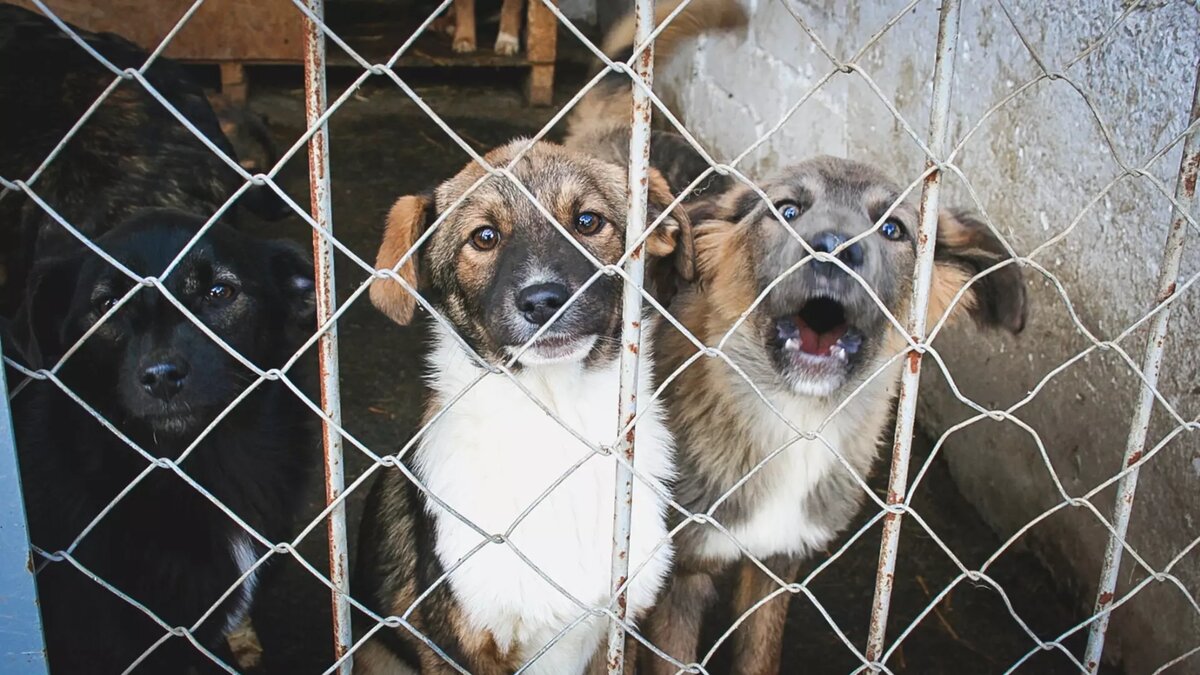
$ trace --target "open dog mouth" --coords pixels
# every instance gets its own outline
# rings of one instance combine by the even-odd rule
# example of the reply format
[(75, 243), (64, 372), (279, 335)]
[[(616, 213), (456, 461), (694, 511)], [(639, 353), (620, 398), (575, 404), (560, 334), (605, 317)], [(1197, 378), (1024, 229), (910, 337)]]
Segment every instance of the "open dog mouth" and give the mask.
[(845, 308), (840, 302), (828, 297), (817, 297), (804, 302), (797, 312), (779, 317), (774, 324), (774, 341), (778, 358), (789, 371), (803, 373), (811, 378), (825, 380), (843, 377), (855, 356), (863, 348), (864, 334), (849, 321)]
[(779, 318), (776, 322), (777, 339), (781, 342), (783, 350), (802, 353), (814, 357), (829, 357), (844, 361), (860, 350), (864, 335), (847, 322), (843, 304), (829, 298), (815, 298), (805, 303), (798, 313)]

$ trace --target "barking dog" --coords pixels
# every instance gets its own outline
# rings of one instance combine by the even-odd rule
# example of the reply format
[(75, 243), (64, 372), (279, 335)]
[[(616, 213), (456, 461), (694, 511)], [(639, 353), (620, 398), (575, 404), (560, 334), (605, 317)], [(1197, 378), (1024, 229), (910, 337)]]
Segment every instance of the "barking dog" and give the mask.
[[(780, 420), (745, 380), (720, 359), (703, 359), (684, 371), (668, 390), (670, 421), (678, 442), (677, 500), (692, 512), (706, 512), (761, 461), (780, 448), (785, 448), (724, 500), (713, 514), (746, 549), (784, 579), (794, 578), (801, 560), (826, 546), (851, 522), (865, 494), (822, 441), (798, 439), (788, 423), (803, 431), (818, 431), (861, 477), (869, 472), (888, 422), (900, 364), (884, 365), (906, 345), (864, 286), (834, 263), (813, 260), (790, 272), (808, 254), (795, 237), (802, 237), (815, 251), (831, 253), (858, 275), (901, 322), (907, 314), (915, 252), (916, 208), (901, 202), (876, 231), (869, 231), (901, 193), (898, 187), (873, 166), (826, 156), (796, 165), (764, 185), (764, 190), (789, 226), (784, 229), (755, 192), (743, 188), (691, 210), (697, 223), (698, 283), (677, 297), (672, 313), (702, 341), (712, 346), (733, 330), (723, 349), (787, 421)], [(651, 617), (651, 642), (686, 664), (695, 661), (701, 616), (715, 597), (714, 575), (741, 564), (734, 601), (737, 617), (778, 587), (743, 557), (739, 548), (716, 528), (691, 524), (676, 535), (677, 565), (669, 589)], [(943, 212), (939, 220), (934, 278), (929, 310), (932, 326), (969, 278), (1007, 257), (997, 239), (980, 223), (961, 213)], [(1008, 264), (974, 283), (958, 304), (981, 324), (1020, 332), (1025, 319), (1025, 292), (1018, 267)], [(752, 675), (777, 672), (788, 595), (758, 608), (734, 634), (735, 673)], [(661, 378), (677, 369), (696, 349), (666, 323), (658, 338)], [(669, 663), (646, 651), (642, 664), (651, 672), (676, 672)], [(753, 307), (745, 321), (734, 328), (740, 316)]]
[[(143, 288), (118, 309), (68, 358), (58, 375), (63, 384), (151, 456), (179, 461), (179, 468), (252, 528), (272, 542), (287, 539), (308, 466), (315, 462), (305, 406), (281, 383), (264, 382), (243, 400), (184, 458), (181, 454), (256, 378), (153, 288)], [(172, 626), (193, 626), (214, 603), (219, 607), (193, 633), (202, 646), (217, 650), (223, 635), (246, 616), (263, 568), (250, 568), (266, 551), (246, 530), (171, 470), (158, 468), (145, 475), (82, 539), (71, 555), (82, 565)], [(280, 367), (314, 327), (312, 266), (304, 252), (285, 243), (255, 240), (218, 223), (162, 282), (178, 301), (234, 349), (261, 368)], [(37, 382), (14, 397), (14, 416), (33, 544), (48, 552), (62, 551), (151, 464), (51, 382)], [(142, 611), (91, 580), (66, 561), (49, 563), (36, 577), (49, 658), (54, 673), (120, 673), (167, 633)], [(133, 281), (93, 253), (83, 249), (37, 263), (14, 326), (21, 358), (35, 366), (50, 367), (133, 287)], [(152, 210), (141, 213), (97, 240), (98, 246), (138, 274), (160, 274), (198, 230), (204, 220), (172, 211)], [(158, 647), (136, 672), (183, 673), (190, 666), (213, 667), (185, 638), (176, 637)], [(246, 578), (222, 602), (222, 595), (245, 574)]]

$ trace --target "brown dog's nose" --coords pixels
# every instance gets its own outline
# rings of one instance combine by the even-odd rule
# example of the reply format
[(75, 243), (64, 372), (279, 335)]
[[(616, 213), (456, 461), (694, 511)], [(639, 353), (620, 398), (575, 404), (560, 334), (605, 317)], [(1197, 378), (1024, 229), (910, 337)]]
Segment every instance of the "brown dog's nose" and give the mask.
[(189, 369), (185, 362), (175, 359), (167, 359), (147, 366), (143, 371), (140, 378), (140, 382), (149, 394), (164, 401), (171, 399), (183, 388)]
[(539, 326), (547, 322), (567, 301), (569, 297), (568, 289), (560, 283), (540, 283), (528, 286), (520, 291), (516, 299), (517, 308), (520, 312), (529, 322)]

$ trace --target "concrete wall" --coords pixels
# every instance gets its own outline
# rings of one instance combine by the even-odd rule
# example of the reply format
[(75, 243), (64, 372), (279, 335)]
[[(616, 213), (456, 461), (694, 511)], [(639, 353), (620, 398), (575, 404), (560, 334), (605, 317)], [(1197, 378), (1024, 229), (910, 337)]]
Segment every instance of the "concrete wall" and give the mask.
[[(957, 159), (984, 207), (1018, 251), (1025, 255), (1075, 223), (1065, 239), (1042, 250), (1035, 258), (1062, 282), (1081, 324), (1102, 340), (1112, 338), (1144, 314), (1151, 302), (1170, 210), (1167, 202), (1147, 180), (1125, 180), (1089, 206), (1119, 170), (1097, 122), (1077, 90), (1062, 80), (1036, 83), (982, 122)], [(954, 329), (937, 342), (962, 393), (989, 407), (1008, 407), (1044, 381), (1042, 391), (1016, 414), (1037, 436), (1011, 423), (982, 422), (949, 436), (944, 452), (960, 488), (1004, 538), (1062, 500), (1036, 438), (1067, 493), (1079, 497), (1118, 471), (1138, 382), (1131, 369), (1112, 352), (1095, 352), (1055, 375), (1050, 373), (1090, 344), (1074, 323), (1065, 301), (1046, 278), (1029, 269), (1033, 308), (1027, 331), (1017, 338)], [(778, 0), (754, 0), (752, 25), (741, 35), (702, 39), (698, 49), (660, 73), (662, 87), (691, 130), (721, 159), (728, 162), (774, 125), (832, 67)], [(1184, 130), (1200, 49), (1200, 12), (1193, 3), (1179, 0), (1141, 3), (1111, 35), (1102, 47), (1067, 72), (1095, 106), (1122, 160), (1138, 164)], [(817, 152), (877, 162), (904, 183), (916, 179), (923, 168), (923, 155), (869, 84), (858, 75), (840, 74), (809, 97), (781, 129), (739, 165), (753, 176)], [(953, 97), (951, 139), (960, 140), (994, 105), (1041, 72), (996, 3), (965, 2)], [(1200, 534), (1200, 444), (1195, 433), (1185, 433), (1166, 446), (1143, 472), (1129, 540), (1149, 565), (1160, 570)], [(1146, 673), (1200, 643), (1200, 621), (1190, 599), (1200, 592), (1200, 550), (1172, 568), (1187, 590), (1157, 582), (1115, 613), (1107, 657), (1123, 659), (1128, 673)], [(939, 3), (928, 0), (903, 16), (859, 61), (887, 100), (923, 139), (927, 130)], [(1075, 3), (1009, 0), (1012, 16), (1050, 69), (1057, 70), (1100, 34), (1129, 4), (1115, 0)], [(1092, 602), (1107, 532), (1091, 512), (1071, 507), (1039, 523), (1019, 540), (1039, 552), (1085, 608)], [(1187, 420), (1200, 415), (1200, 289), (1193, 289), (1175, 306), (1160, 391)], [(833, 53), (847, 59), (905, 2), (790, 0)], [(927, 361), (919, 423), (935, 436), (969, 413)], [(1177, 146), (1149, 169), (1171, 191), (1181, 152)], [(1200, 272), (1200, 246), (1193, 235), (1184, 263), (1184, 277)], [(1174, 426), (1158, 405), (1149, 439), (1154, 444)], [(1141, 359), (1144, 330), (1120, 342), (1138, 363)], [(950, 180), (949, 204), (972, 204), (960, 181)], [(1126, 556), (1121, 591), (1145, 576)], [(1112, 513), (1113, 489), (1092, 499), (1102, 514)], [(1200, 655), (1178, 668), (1178, 672), (1200, 672)]]

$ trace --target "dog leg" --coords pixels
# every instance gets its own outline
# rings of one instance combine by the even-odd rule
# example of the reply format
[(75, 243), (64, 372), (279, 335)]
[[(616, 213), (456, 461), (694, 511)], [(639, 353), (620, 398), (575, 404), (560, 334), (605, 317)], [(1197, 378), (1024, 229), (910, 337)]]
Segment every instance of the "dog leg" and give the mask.
[(263, 649), (253, 625), (248, 614), (237, 627), (226, 636), (226, 641), (239, 670), (243, 671), (255, 669), (261, 664)]
[(453, 44), (453, 51), (460, 53), (474, 52), (476, 48), (476, 27), (475, 0), (454, 0), (455, 22), (455, 28)]
[[(521, 11), (525, 0), (503, 0), (500, 17), (499, 32), (495, 44), (494, 51), (500, 55), (515, 55), (519, 50), (519, 37), (521, 22)], [(535, 2), (539, 0), (530, 0)]]
[[(677, 571), (671, 580), (668, 588), (651, 614), (647, 631), (650, 642), (660, 650), (685, 664), (695, 662), (698, 656), (698, 645), (702, 621), (706, 610), (715, 602), (717, 595), (712, 577), (708, 573)], [(650, 675), (673, 675), (680, 669), (648, 648), (642, 648), (641, 653), (641, 671)]]
[(353, 675), (416, 675), (416, 670), (401, 661), (386, 647), (381, 644), (375, 639), (370, 639), (353, 654)]
[[(782, 647), (783, 632), (791, 597), (790, 593), (783, 591), (753, 611), (734, 633), (734, 671), (742, 675), (775, 675), (779, 672)], [(740, 566), (733, 604), (735, 621), (764, 598), (779, 589), (778, 584), (750, 562), (745, 561)], [(768, 567), (789, 583), (794, 579), (799, 567), (799, 560), (789, 556), (776, 556), (764, 561)]]

